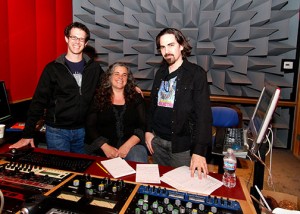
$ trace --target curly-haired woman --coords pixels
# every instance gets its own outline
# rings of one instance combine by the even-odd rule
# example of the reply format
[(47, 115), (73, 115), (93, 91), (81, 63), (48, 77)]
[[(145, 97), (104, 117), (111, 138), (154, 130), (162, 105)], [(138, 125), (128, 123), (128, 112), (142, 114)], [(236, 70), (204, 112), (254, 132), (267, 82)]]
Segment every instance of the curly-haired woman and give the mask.
[(144, 137), (146, 114), (144, 98), (137, 92), (134, 78), (128, 66), (123, 63), (117, 62), (109, 66), (108, 71), (103, 75), (101, 83), (96, 93), (93, 105), (87, 119), (86, 131), (89, 138), (86, 148), (87, 154), (94, 154), (111, 158), (120, 157), (126, 160), (147, 163), (147, 151), (144, 145)]

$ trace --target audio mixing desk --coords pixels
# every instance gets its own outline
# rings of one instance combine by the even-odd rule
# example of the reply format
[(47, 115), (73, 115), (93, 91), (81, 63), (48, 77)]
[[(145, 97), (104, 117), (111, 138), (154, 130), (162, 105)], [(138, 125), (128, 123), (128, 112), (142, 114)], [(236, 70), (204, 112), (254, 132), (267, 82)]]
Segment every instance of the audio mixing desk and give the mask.
[[(40, 213), (57, 214), (112, 213), (137, 214), (164, 213), (168, 214), (185, 213), (197, 214), (204, 213), (226, 213), (230, 214), (241, 213), (251, 214), (255, 212), (249, 193), (244, 183), (238, 179), (236, 187), (231, 189), (226, 188), (223, 186), (214, 191), (211, 195), (201, 195), (189, 192), (189, 193), (176, 190), (163, 182), (159, 185), (140, 184), (135, 182), (135, 174), (125, 176), (120, 179), (115, 179), (108, 175), (97, 166), (96, 162), (99, 162), (105, 158), (78, 154), (46, 150), (47, 149), (36, 148), (24, 157), (9, 159), (4, 154), (8, 152), (8, 145), (3, 145), (0, 149), (0, 156), (5, 157), (0, 162), (0, 188), (4, 195), (5, 201), (3, 213), (40, 214)], [(159, 166), (160, 175), (172, 169), (173, 168)], [(221, 180), (221, 175), (214, 173), (210, 173), (211, 176)], [(67, 165), (63, 164), (51, 163), (58, 158), (59, 162), (66, 161)], [(132, 162), (129, 163), (134, 169), (136, 164)], [(73, 167), (75, 162), (75, 166), (79, 165), (82, 167)], [(38, 161), (34, 159), (38, 156)], [(61, 159), (63, 156), (65, 160)]]

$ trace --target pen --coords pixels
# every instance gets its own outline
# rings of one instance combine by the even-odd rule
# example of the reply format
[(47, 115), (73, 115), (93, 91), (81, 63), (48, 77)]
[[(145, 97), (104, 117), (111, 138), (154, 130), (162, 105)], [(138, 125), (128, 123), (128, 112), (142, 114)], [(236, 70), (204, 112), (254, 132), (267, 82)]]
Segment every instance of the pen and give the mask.
[(97, 166), (99, 166), (106, 174), (110, 175), (111, 174), (98, 163), (96, 161)]

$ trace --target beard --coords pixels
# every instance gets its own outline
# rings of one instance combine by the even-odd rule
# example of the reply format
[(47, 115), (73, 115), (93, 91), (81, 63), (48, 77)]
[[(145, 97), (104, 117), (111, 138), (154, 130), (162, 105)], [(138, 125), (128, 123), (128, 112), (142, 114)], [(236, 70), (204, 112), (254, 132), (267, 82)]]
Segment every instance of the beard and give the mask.
[(170, 65), (174, 64), (175, 63), (175, 59), (173, 55), (169, 54), (167, 55), (165, 55), (164, 58), (166, 62)]

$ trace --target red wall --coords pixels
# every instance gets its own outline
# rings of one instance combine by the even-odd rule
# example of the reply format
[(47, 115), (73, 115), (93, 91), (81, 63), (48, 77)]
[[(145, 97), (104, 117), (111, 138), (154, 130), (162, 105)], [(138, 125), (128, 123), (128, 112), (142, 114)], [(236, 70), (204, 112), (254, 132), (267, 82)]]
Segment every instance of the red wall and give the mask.
[(5, 81), (9, 96), (11, 102), (16, 102), (32, 98), (33, 93), (40, 75), (45, 65), (67, 50), (64, 39), (64, 29), (68, 24), (72, 22), (72, 0), (28, 0), (24, 1), (16, 0), (0, 0), (0, 16), (2, 32), (0, 42), (0, 79)]

